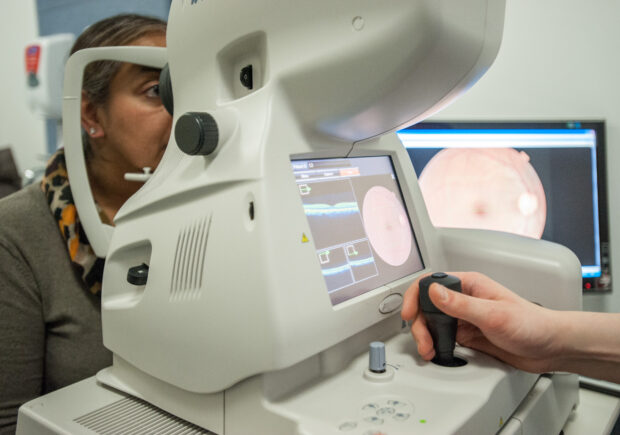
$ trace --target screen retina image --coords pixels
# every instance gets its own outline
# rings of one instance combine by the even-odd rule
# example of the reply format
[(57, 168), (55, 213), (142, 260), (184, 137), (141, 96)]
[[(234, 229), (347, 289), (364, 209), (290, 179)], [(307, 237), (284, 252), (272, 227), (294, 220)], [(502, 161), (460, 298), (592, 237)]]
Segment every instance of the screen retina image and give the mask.
[(396, 177), (389, 156), (338, 159), (296, 160), (292, 162), (294, 174), (316, 249), (316, 254), (333, 305), (338, 304), (422, 269), (423, 265)]
[(581, 263), (584, 278), (601, 276), (604, 272), (601, 265), (597, 168), (596, 131), (584, 128), (538, 128), (534, 125), (521, 129), (476, 128), (426, 129), (402, 130), (399, 135), (412, 160), (431, 219), (436, 226), (489, 229), (509, 232), (559, 243), (575, 252)]

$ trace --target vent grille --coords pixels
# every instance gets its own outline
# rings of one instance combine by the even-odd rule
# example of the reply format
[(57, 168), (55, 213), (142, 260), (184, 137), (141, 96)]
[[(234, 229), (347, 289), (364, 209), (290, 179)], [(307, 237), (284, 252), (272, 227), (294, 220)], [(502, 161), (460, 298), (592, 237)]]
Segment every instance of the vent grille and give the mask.
[(115, 435), (119, 434), (130, 435), (155, 434), (169, 435), (212, 434), (213, 433), (172, 415), (142, 400), (131, 397), (127, 397), (97, 410), (84, 415), (73, 421), (98, 434), (105, 435)]
[(170, 299), (174, 301), (179, 300), (183, 300), (196, 299), (200, 297), (200, 290), (202, 286), (208, 238), (211, 221), (210, 217), (205, 217), (188, 226), (179, 234), (176, 247), (173, 268), (170, 291)]

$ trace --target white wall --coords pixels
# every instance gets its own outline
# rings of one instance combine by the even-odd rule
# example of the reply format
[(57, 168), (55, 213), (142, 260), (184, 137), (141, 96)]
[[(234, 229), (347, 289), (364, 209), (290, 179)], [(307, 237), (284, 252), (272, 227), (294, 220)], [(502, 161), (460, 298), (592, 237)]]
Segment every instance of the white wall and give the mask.
[(45, 162), (46, 142), (44, 121), (36, 116), (28, 109), (26, 101), (26, 79), (24, 71), (24, 50), (27, 43), (38, 36), (38, 26), (35, 0), (0, 0), (0, 53), (2, 57), (0, 72), (0, 148), (11, 146), (20, 172), (28, 168), (44, 166)]
[(618, 21), (620, 14), (620, 2), (613, 0), (507, 0), (504, 39), (496, 61), (487, 74), (460, 100), (433, 118), (435, 120), (539, 120), (606, 119), (607, 125), (608, 185), (609, 185), (612, 277), (616, 279), (612, 295), (585, 295), (583, 309), (620, 312), (620, 171), (616, 168), (620, 161), (620, 28)]

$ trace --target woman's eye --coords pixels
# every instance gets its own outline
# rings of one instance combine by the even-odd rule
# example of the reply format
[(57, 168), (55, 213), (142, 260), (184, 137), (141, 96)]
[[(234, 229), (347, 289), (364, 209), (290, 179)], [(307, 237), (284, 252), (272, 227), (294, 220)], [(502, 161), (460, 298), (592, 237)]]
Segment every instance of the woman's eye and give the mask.
[(147, 89), (146, 94), (148, 97), (155, 98), (159, 98), (159, 84), (157, 84)]

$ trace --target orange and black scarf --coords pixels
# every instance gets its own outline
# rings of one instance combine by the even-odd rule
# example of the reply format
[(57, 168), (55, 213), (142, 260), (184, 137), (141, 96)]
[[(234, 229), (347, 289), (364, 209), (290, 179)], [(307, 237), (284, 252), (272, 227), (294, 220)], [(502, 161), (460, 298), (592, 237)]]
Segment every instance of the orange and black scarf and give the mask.
[(41, 183), (41, 187), (45, 195), (52, 214), (58, 225), (61, 234), (67, 245), (68, 253), (73, 264), (90, 292), (96, 294), (101, 292), (103, 271), (105, 259), (96, 257), (80, 222), (68, 180), (65, 158), (63, 149), (59, 149), (48, 162), (45, 173)]

